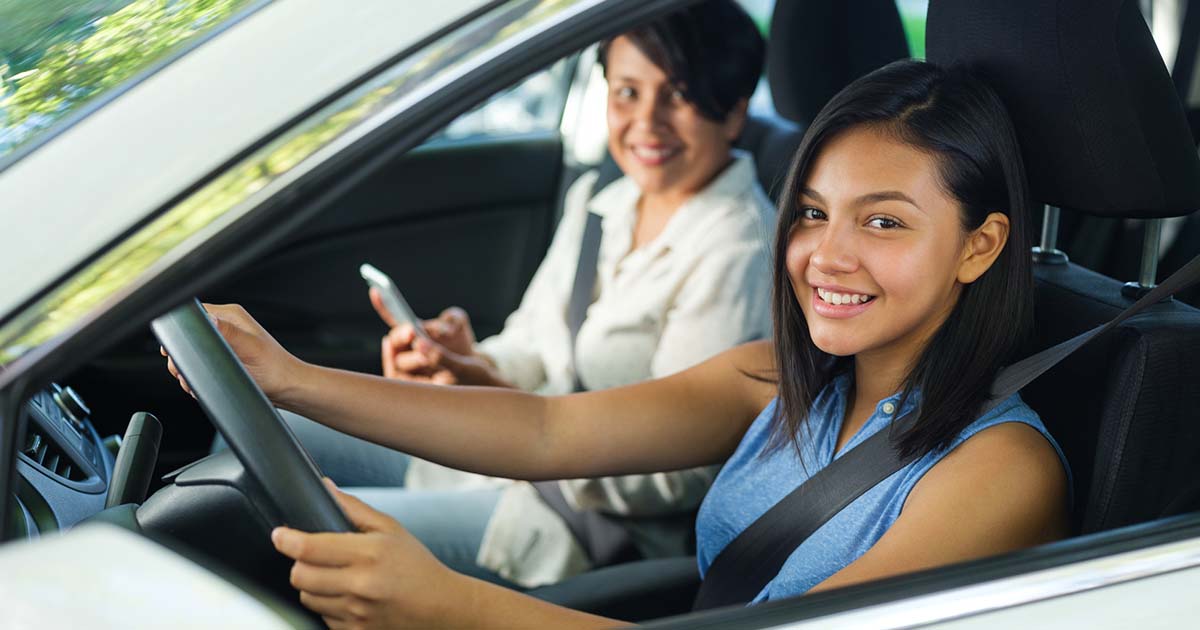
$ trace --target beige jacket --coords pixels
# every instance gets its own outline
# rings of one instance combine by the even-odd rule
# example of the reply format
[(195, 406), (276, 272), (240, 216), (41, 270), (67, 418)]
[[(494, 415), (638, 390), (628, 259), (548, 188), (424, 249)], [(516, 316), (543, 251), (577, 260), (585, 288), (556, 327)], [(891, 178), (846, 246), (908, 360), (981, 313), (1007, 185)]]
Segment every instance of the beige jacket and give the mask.
[[(532, 280), (517, 311), (508, 318), (502, 332), (479, 343), (478, 350), (488, 355), (505, 377), (524, 390), (550, 395), (570, 393), (574, 383), (565, 318), (588, 210), (602, 216), (603, 237), (598, 259), (597, 300), (590, 306), (576, 342), (580, 380), (588, 390), (603, 389), (668, 375), (696, 364), (728, 348), (769, 335), (770, 264), (768, 250), (776, 211), (757, 183), (752, 156), (741, 154), (703, 190), (679, 207), (657, 239), (630, 252), (640, 190), (624, 177), (589, 198), (597, 173), (583, 174), (567, 193), (564, 213), (547, 255)], [(480, 564), (525, 587), (555, 582), (590, 568), (587, 558), (559, 516), (546, 506), (529, 483), (483, 477), (415, 459), (407, 472), (406, 486), (417, 490), (491, 486), (505, 488), (488, 526), (477, 559)], [(677, 514), (697, 507), (715, 476), (716, 466), (675, 472), (559, 482), (571, 506), (636, 517)], [(651, 522), (633, 533), (644, 553), (654, 556), (684, 554), (690, 533), (678, 525), (658, 527)]]

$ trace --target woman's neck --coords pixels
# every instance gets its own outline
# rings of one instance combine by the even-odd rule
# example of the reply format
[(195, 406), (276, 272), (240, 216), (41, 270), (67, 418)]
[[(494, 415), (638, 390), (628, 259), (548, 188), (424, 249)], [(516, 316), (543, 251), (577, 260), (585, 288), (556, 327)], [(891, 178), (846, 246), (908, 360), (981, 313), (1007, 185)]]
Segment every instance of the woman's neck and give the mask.
[(856, 403), (864, 403), (873, 408), (879, 401), (896, 393), (901, 387), (910, 367), (908, 362), (892, 362), (872, 361), (865, 357), (856, 357), (855, 362), (854, 398)]
[(871, 416), (879, 402), (899, 391), (910, 368), (910, 357), (902, 356), (885, 356), (865, 354), (855, 355), (853, 385), (850, 391), (841, 428), (837, 441), (836, 447), (839, 452), (861, 428)]
[(643, 191), (637, 203), (637, 216), (630, 252), (654, 240), (660, 234), (676, 211), (690, 199), (712, 183), (735, 159), (732, 151), (726, 150), (726, 159), (717, 164), (715, 169), (695, 188), (676, 188), (655, 192)]
[(643, 196), (638, 203), (630, 251), (636, 250), (658, 237), (663, 231), (673, 215), (684, 202), (674, 200)]

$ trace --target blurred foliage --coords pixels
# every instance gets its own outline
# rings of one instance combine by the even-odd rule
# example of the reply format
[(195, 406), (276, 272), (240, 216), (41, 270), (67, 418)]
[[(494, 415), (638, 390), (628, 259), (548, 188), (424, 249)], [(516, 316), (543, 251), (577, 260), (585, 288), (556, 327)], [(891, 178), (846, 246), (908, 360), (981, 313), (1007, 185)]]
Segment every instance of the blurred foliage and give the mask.
[(902, 20), (903, 26), (909, 46), (911, 57), (919, 59), (925, 59), (925, 32), (926, 20), (924, 16), (903, 16)]
[(96, 19), (115, 12), (132, 0), (0, 0), (0, 64), (8, 65), (13, 75), (32, 69), (50, 47), (64, 41), (81, 38), (87, 34), (89, 25)]
[(4, 118), (0, 133), (8, 132), (7, 144), (15, 146), (101, 93), (124, 82), (161, 59), (183, 43), (199, 35), (248, 4), (248, 0), (98, 0), (70, 2), (66, 0), (6, 0), (0, 9), (0, 47), (9, 63), (0, 67), (0, 94), (9, 93), (0, 103)]
[(900, 15), (904, 32), (909, 46), (910, 54), (913, 58), (924, 59), (926, 54), (925, 37), (926, 19), (928, 7), (928, 0), (897, 0), (897, 8)]

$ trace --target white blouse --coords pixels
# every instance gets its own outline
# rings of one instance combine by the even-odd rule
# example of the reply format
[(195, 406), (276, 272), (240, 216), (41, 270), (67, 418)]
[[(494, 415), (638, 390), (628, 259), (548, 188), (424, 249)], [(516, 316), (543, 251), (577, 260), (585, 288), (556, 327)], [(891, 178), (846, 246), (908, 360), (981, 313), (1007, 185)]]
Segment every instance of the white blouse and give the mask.
[[(758, 184), (752, 156), (738, 151), (733, 161), (709, 185), (678, 208), (656, 239), (630, 252), (640, 191), (632, 180), (623, 177), (591, 196), (597, 172), (583, 174), (567, 193), (563, 215), (548, 252), (527, 289), (518, 309), (507, 319), (502, 332), (479, 343), (476, 349), (493, 359), (501, 375), (522, 389), (548, 395), (570, 393), (574, 384), (566, 316), (588, 211), (602, 216), (602, 236), (597, 267), (596, 299), (589, 309), (575, 343), (581, 383), (590, 391), (623, 385), (679, 372), (738, 344), (769, 336), (771, 268), (768, 252), (776, 211)], [(442, 489), (499, 485), (506, 488), (489, 523), (477, 561), (525, 587), (555, 582), (589, 568), (587, 558), (557, 514), (544, 504), (531, 485), (463, 473), (420, 460), (411, 462), (405, 485), (413, 489)], [(696, 508), (716, 474), (716, 466), (684, 471), (560, 482), (565, 496), (574, 507), (640, 517), (675, 514)], [(650, 528), (638, 541), (650, 540), (664, 554), (681, 553), (691, 532)]]

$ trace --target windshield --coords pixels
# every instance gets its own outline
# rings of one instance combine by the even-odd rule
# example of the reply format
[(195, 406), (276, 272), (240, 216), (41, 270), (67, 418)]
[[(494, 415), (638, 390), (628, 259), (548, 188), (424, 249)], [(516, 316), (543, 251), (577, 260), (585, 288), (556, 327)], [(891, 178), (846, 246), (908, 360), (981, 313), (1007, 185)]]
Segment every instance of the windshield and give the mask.
[(94, 103), (148, 69), (167, 60), (172, 54), (231, 17), (253, 0), (0, 0), (0, 166), (9, 161), (19, 148), (30, 145), (87, 104)]

